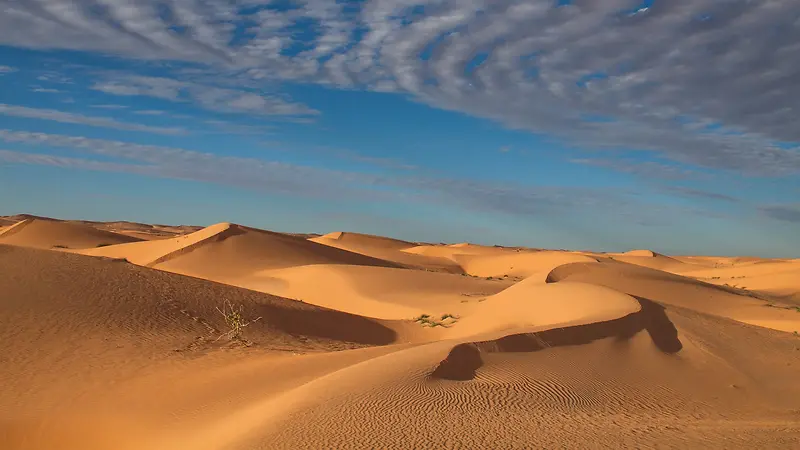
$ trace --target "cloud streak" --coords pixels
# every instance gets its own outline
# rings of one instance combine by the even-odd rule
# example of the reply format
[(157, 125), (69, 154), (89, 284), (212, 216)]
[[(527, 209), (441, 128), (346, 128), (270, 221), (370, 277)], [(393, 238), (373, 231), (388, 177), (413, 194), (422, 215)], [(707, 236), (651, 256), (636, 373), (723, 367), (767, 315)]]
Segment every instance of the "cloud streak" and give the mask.
[(109, 94), (121, 96), (147, 96), (175, 102), (190, 101), (204, 109), (217, 112), (234, 113), (246, 113), (267, 116), (313, 116), (318, 115), (319, 111), (281, 96), (260, 93), (241, 89), (232, 89), (160, 77), (151, 77), (115, 74), (114, 81), (103, 81), (94, 83), (91, 88)]
[(59, 122), (129, 131), (135, 131), (169, 135), (176, 135), (183, 134), (184, 130), (179, 128), (157, 127), (119, 121), (105, 117), (89, 116), (49, 109), (32, 108), (21, 106), (4, 104), (0, 104), (0, 115)]
[(800, 224), (800, 205), (767, 205), (759, 208), (762, 214), (772, 218), (778, 220), (795, 224)]
[(377, 175), (364, 172), (342, 171), (249, 158), (217, 155), (172, 147), (136, 144), (127, 142), (43, 133), (26, 132), (0, 129), (0, 141), (37, 147), (62, 148), (100, 157), (98, 160), (5, 150), (0, 157), (5, 162), (56, 166), (65, 168), (132, 173), (151, 176), (207, 182), (268, 192), (324, 198), (426, 203), (453, 206), (476, 213), (498, 213), (521, 219), (536, 217), (543, 220), (556, 219), (577, 210), (600, 213), (613, 209), (615, 217), (627, 216), (637, 221), (663, 222), (666, 218), (660, 208), (649, 208), (624, 192), (608, 189), (524, 185), (416, 175)]

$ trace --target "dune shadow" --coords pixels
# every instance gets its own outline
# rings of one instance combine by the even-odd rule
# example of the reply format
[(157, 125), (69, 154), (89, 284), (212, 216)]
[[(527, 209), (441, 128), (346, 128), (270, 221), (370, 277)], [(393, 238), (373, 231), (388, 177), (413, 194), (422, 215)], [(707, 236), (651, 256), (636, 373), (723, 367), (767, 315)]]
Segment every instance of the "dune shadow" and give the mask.
[(257, 308), (258, 314), (263, 317), (263, 324), (271, 328), (276, 329), (295, 336), (306, 336), (369, 345), (386, 345), (395, 342), (397, 338), (396, 332), (373, 319), (343, 312), (316, 307), (288, 307), (261, 304)]
[(641, 306), (641, 310), (618, 319), (576, 326), (551, 329), (539, 332), (515, 334), (493, 340), (461, 344), (456, 346), (451, 350), (446, 359), (441, 362), (431, 374), (433, 378), (464, 381), (474, 379), (476, 372), (483, 364), (481, 353), (534, 352), (556, 347), (582, 345), (601, 339), (612, 338), (622, 341), (628, 340), (641, 331), (646, 331), (654, 344), (662, 353), (671, 354), (679, 352), (682, 348), (677, 329), (667, 316), (664, 307), (648, 299), (641, 297), (635, 297)]

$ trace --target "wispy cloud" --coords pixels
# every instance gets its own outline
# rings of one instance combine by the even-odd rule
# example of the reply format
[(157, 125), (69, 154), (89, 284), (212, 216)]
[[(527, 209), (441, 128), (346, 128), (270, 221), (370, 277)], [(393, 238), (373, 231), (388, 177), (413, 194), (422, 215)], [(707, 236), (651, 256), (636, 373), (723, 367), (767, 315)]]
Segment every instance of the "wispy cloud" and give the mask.
[[(160, 177), (195, 180), (270, 192), (281, 192), (294, 195), (324, 197), (336, 196), (340, 198), (406, 201), (442, 204), (477, 213), (493, 212), (520, 218), (556, 219), (577, 209), (601, 212), (613, 206), (615, 217), (627, 215), (640, 222), (649, 217), (652, 222), (665, 221), (661, 208), (649, 208), (637, 203), (634, 197), (618, 190), (551, 186), (535, 186), (416, 175), (376, 175), (365, 172), (342, 171), (250, 158), (217, 155), (172, 147), (146, 145), (74, 136), (0, 130), (0, 140), (10, 143), (71, 149), (84, 153), (103, 157), (102, 161), (22, 152), (6, 151), (2, 156), (6, 162), (47, 165), (114, 172), (127, 172)], [(109, 157), (123, 162), (108, 162)]]
[(125, 105), (107, 104), (97, 104), (95, 105), (90, 105), (90, 107), (100, 109), (116, 110), (121, 109), (125, 109), (129, 107)]
[(160, 110), (137, 110), (139, 111), (134, 111), (134, 114), (139, 115), (156, 116), (160, 116), (165, 114), (165, 112)]
[(569, 161), (576, 164), (607, 168), (619, 172), (649, 179), (664, 179), (673, 180), (689, 178), (697, 175), (697, 172), (671, 164), (667, 164), (654, 161), (646, 161), (617, 158), (619, 159), (603, 158), (574, 158)]
[(105, 117), (89, 116), (49, 109), (30, 108), (28, 107), (4, 104), (0, 104), (0, 114), (5, 115), (33, 119), (54, 121), (58, 122), (130, 131), (136, 131), (169, 135), (182, 134), (186, 131), (180, 128), (176, 128), (158, 127), (119, 121)]
[(337, 195), (341, 192), (360, 197), (370, 198), (369, 189), (357, 190), (355, 186), (376, 184), (378, 178), (367, 174), (344, 172), (315, 167), (295, 165), (259, 159), (217, 155), (172, 147), (158, 146), (73, 136), (5, 130), (0, 130), (0, 140), (11, 143), (72, 149), (92, 155), (123, 160), (128, 162), (113, 163), (82, 158), (57, 157), (35, 153), (6, 151), (3, 155), (6, 161), (19, 163), (52, 165), (113, 172), (127, 172), (160, 177), (193, 180), (274, 192), (320, 196)]
[(16, 68), (8, 66), (2, 65), (0, 65), (0, 75), (8, 73), (16, 72), (17, 70)]
[(37, 80), (48, 83), (59, 84), (64, 84), (68, 85), (75, 84), (75, 81), (70, 77), (66, 76), (62, 73), (47, 70), (36, 77)]
[(56, 89), (50, 88), (46, 88), (36, 87), (31, 89), (31, 92), (40, 93), (60, 93), (63, 91)]
[(787, 222), (800, 224), (800, 205), (767, 205), (759, 208), (762, 214), (777, 220)]
[(697, 189), (677, 186), (669, 187), (663, 189), (667, 192), (673, 193), (683, 197), (696, 198), (707, 200), (713, 200), (734, 203), (740, 202), (741, 200), (735, 197), (729, 195)]
[(224, 88), (211, 85), (180, 81), (172, 78), (117, 75), (118, 80), (98, 82), (93, 85), (92, 89), (115, 95), (126, 96), (147, 96), (172, 101), (191, 101), (205, 109), (218, 112), (238, 113), (248, 113), (269, 116), (311, 116), (318, 115), (319, 111), (281, 96), (261, 93), (249, 90)]

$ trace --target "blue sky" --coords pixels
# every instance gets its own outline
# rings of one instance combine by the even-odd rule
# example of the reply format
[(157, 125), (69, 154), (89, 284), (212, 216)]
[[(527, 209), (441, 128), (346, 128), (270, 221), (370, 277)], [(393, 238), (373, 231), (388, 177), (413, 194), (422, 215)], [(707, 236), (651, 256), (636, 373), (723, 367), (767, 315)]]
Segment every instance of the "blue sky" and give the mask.
[(230, 221), (281, 231), (322, 232), (345, 230), (389, 235), (404, 239), (615, 251), (644, 247), (668, 253), (738, 254), (800, 257), (800, 131), (798, 117), (800, 59), (791, 57), (800, 41), (800, 12), (791, 1), (487, 0), (386, 1), (128, 0), (33, 0), (0, 5), (0, 214), (29, 213), (66, 218), (200, 224)]

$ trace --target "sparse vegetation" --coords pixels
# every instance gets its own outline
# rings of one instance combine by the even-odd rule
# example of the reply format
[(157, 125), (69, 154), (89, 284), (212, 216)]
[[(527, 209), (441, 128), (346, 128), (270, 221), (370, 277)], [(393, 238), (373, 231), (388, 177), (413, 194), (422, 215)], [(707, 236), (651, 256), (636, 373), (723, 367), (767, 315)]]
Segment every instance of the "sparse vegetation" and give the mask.
[(444, 327), (446, 328), (452, 325), (457, 321), (459, 317), (453, 314), (446, 313), (448, 314), (443, 314), (439, 320), (434, 319), (431, 315), (427, 314), (423, 314), (413, 319), (414, 321), (418, 323), (424, 327)]
[(60, 244), (56, 245), (53, 245), (52, 248), (57, 249), (68, 249), (69, 247), (65, 245), (61, 245)]
[(222, 310), (218, 306), (216, 309), (223, 317), (227, 326), (231, 329), (230, 330), (220, 335), (217, 340), (227, 337), (231, 340), (246, 342), (242, 337), (242, 333), (245, 328), (261, 319), (260, 316), (252, 320), (246, 320), (243, 315), (243, 308), (240, 304), (237, 310), (228, 300), (226, 300)]

